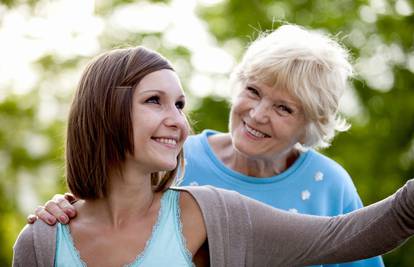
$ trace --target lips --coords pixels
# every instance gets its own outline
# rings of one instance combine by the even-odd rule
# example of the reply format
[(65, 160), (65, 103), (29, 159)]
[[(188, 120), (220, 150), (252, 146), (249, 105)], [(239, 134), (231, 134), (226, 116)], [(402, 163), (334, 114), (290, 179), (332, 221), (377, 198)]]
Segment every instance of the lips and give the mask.
[(161, 144), (165, 145), (169, 147), (176, 147), (178, 143), (179, 138), (173, 137), (152, 137), (151, 139)]
[(250, 126), (246, 123), (244, 123), (245, 128), (248, 133), (257, 138), (269, 138), (270, 136)]

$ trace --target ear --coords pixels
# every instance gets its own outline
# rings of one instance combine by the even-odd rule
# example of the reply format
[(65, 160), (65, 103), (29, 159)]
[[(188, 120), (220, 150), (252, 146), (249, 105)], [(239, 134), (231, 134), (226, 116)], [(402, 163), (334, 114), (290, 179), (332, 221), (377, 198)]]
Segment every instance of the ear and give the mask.
[(311, 122), (307, 122), (309, 123), (306, 123), (302, 130), (298, 138), (298, 142), (302, 145), (303, 145), (308, 141), (308, 137), (310, 133), (310, 130), (312, 126)]

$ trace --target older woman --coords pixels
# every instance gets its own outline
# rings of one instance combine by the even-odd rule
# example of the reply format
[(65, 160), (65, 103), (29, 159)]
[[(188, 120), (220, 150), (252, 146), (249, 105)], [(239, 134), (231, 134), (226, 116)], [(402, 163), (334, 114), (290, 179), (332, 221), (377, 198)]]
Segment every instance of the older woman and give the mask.
[[(182, 185), (211, 185), (236, 191), (272, 206), (294, 212), (331, 216), (346, 213), (362, 207), (361, 201), (347, 172), (337, 163), (314, 150), (329, 145), (336, 131), (345, 131), (350, 127), (337, 114), (339, 101), (346, 87), (347, 80), (352, 73), (347, 51), (326, 35), (292, 25), (284, 25), (269, 34), (265, 34), (252, 43), (246, 52), (241, 62), (232, 73), (232, 84), (236, 94), (232, 103), (229, 126), (230, 133), (221, 133), (211, 130), (205, 130), (200, 134), (189, 137), (184, 146), (186, 153), (186, 170)], [(48, 212), (41, 208), (36, 214), (42, 219), (54, 223), (56, 217), (62, 222), (68, 222), (68, 217), (61, 211), (60, 206), (71, 218), (75, 212), (67, 202), (58, 197), (56, 203), (52, 201), (46, 205)], [(383, 266), (381, 257), (347, 264), (346, 266)]]
[[(271, 33), (260, 37), (249, 46), (241, 62), (232, 73), (232, 83), (235, 94), (230, 112), (229, 133), (221, 133), (207, 129), (200, 134), (189, 137), (185, 144), (186, 158), (187, 165), (183, 184), (213, 185), (219, 187), (234, 190), (275, 207), (307, 214), (331, 216), (346, 213), (362, 207), (360, 198), (347, 172), (337, 163), (311, 148), (327, 147), (337, 131), (345, 131), (350, 127), (337, 114), (339, 101), (347, 85), (347, 81), (352, 72), (347, 51), (336, 42), (323, 34), (309, 31), (298, 26), (284, 25)], [(377, 257), (372, 259), (346, 264), (346, 266), (383, 266), (381, 258)]]

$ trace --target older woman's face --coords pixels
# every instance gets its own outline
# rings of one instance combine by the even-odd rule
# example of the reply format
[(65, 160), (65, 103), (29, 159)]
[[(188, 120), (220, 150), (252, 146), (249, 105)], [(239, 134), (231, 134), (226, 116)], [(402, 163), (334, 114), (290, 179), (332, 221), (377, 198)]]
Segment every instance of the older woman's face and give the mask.
[(303, 141), (305, 133), (306, 121), (305, 117), (299, 102), (293, 97), (285, 92), (257, 82), (249, 81), (243, 85), (239, 94), (235, 99), (231, 108), (230, 125), (230, 132), (232, 136), (234, 147), (245, 156), (257, 158), (272, 158), (285, 155), (290, 152), (295, 144)]

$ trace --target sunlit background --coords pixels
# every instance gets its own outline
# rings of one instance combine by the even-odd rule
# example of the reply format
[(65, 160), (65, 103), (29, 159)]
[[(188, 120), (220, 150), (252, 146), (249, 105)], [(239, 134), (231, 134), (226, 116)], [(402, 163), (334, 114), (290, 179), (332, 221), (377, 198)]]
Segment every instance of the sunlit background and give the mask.
[[(107, 49), (132, 45), (142, 45), (157, 50), (171, 60), (181, 78), (189, 100), (188, 111), (193, 118), (195, 131), (210, 128), (225, 131), (227, 127), (228, 104), (231, 93), (228, 82), (229, 74), (240, 58), (247, 45), (262, 31), (274, 29), (284, 22), (296, 23), (334, 35), (349, 48), (354, 58), (356, 76), (341, 104), (341, 110), (354, 125), (350, 131), (338, 136), (331, 147), (323, 152), (341, 163), (350, 173), (364, 202), (368, 204), (385, 197), (414, 175), (414, 25), (413, 2), (405, 0), (337, 1), (314, 0), (270, 1), (220, 0), (123, 1), (63, 0), (37, 1), (31, 0), (0, 0), (0, 223), (0, 266), (9, 266), (11, 261), (11, 248), (17, 234), (25, 222), (24, 217), (56, 192), (64, 192), (63, 165), (64, 132), (69, 103), (81, 71), (90, 58)], [(414, 245), (413, 242), (385, 256), (386, 266), (412, 266), (414, 262)]]

